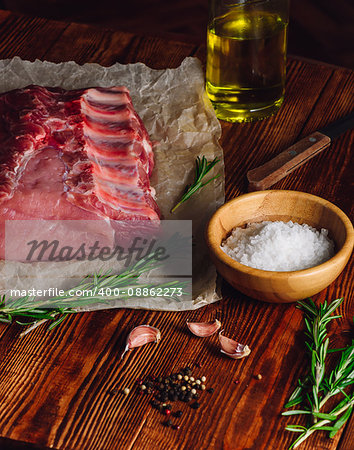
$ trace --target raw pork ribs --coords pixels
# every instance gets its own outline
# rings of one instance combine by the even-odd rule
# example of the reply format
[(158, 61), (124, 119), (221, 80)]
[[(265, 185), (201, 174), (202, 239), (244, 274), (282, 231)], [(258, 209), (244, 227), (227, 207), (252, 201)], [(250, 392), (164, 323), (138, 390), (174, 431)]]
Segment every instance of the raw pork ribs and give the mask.
[(150, 220), (159, 219), (159, 210), (154, 198), (154, 192), (150, 185), (150, 177), (154, 164), (152, 147), (147, 131), (133, 107), (129, 93), (125, 87), (95, 88), (68, 91), (58, 88), (46, 88), (34, 85), (0, 94), (0, 213), (3, 219), (85, 219), (106, 218), (116, 220)]

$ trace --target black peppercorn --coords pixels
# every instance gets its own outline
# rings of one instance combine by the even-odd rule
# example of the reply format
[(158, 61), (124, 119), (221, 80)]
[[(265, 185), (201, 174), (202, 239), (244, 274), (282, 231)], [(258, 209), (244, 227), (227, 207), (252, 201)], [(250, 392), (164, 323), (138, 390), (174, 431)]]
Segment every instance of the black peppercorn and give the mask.
[(164, 424), (166, 427), (170, 427), (172, 424), (172, 423), (171, 419), (168, 419), (168, 420), (164, 422)]
[(191, 368), (187, 367), (185, 367), (184, 372), (185, 375), (189, 376), (193, 373), (192, 372)]
[(159, 402), (156, 400), (151, 400), (150, 405), (151, 403), (152, 407), (157, 408), (159, 407)]

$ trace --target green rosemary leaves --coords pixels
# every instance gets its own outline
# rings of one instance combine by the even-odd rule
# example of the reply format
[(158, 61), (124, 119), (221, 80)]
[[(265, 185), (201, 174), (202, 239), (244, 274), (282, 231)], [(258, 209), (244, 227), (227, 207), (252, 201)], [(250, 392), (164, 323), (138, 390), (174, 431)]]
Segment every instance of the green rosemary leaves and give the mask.
[[(329, 437), (333, 437), (349, 418), (354, 405), (354, 395), (346, 393), (344, 389), (354, 383), (354, 340), (347, 348), (338, 350), (341, 354), (338, 365), (326, 375), (326, 358), (329, 352), (329, 339), (327, 335), (327, 325), (330, 321), (342, 317), (338, 315), (332, 315), (342, 302), (344, 298), (339, 298), (329, 304), (325, 302), (317, 307), (311, 299), (299, 302), (299, 307), (304, 313), (304, 319), (306, 326), (306, 339), (305, 343), (310, 357), (310, 369), (304, 380), (299, 380), (298, 385), (290, 397), (285, 409), (298, 405), (302, 405), (302, 409), (291, 410), (281, 413), (285, 416), (296, 415), (308, 415), (312, 420), (307, 427), (296, 424), (287, 426), (286, 430), (299, 433), (299, 437), (294, 441), (290, 448), (296, 448), (313, 433), (318, 430), (329, 431)], [(340, 393), (344, 398), (333, 408), (327, 412), (322, 412), (323, 407), (329, 399)]]
[[(189, 286), (187, 282), (176, 280), (164, 282), (158, 285), (151, 284), (147, 279), (145, 283), (138, 278), (143, 274), (160, 266), (152, 256), (148, 255), (142, 258), (118, 274), (98, 273), (86, 277), (75, 287), (49, 299), (39, 299), (29, 295), (15, 299), (2, 297), (0, 303), (0, 322), (8, 324), (15, 322), (23, 326), (32, 325), (21, 334), (21, 337), (46, 321), (51, 321), (50, 330), (63, 321), (68, 315), (80, 312), (80, 308), (86, 308), (93, 304), (102, 304), (109, 308), (112, 301), (129, 299), (133, 297), (149, 296), (153, 297), (158, 289), (164, 293), (163, 297), (177, 301), (181, 301), (181, 296), (186, 294), (185, 289)], [(92, 292), (92, 295), (84, 296), (72, 295), (72, 292)]]
[(199, 155), (196, 160), (195, 178), (192, 184), (187, 186), (186, 187), (185, 191), (180, 200), (171, 210), (171, 213), (174, 213), (177, 208), (183, 203), (187, 200), (197, 191), (205, 186), (213, 180), (220, 176), (220, 174), (213, 177), (207, 181), (203, 183), (203, 179), (220, 160), (216, 158), (211, 161), (207, 161), (204, 155), (200, 160)]

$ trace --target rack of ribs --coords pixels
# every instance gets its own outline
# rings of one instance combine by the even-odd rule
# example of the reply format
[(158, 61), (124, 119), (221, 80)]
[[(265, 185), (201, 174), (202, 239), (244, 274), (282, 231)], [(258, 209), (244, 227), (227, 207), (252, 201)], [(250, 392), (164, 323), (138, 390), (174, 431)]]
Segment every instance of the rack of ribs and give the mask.
[(154, 198), (154, 191), (149, 183), (154, 164), (152, 145), (143, 123), (133, 107), (128, 89), (124, 87), (96, 88), (77, 90), (66, 90), (59, 88), (49, 88), (34, 85), (0, 94), (0, 212), (2, 220), (21, 219), (108, 219), (123, 221), (159, 220), (159, 209)]

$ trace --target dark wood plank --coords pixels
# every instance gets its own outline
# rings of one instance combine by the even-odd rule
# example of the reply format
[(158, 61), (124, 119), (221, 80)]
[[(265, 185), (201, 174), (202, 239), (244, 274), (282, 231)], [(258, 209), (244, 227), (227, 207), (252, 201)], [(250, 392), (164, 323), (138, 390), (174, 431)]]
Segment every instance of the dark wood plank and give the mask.
[[(302, 335), (303, 326), (301, 313), (292, 305), (264, 304), (248, 298), (224, 284), (222, 301), (193, 312), (175, 313), (123, 310), (81, 314), (73, 317), (50, 333), (44, 325), (19, 340), (20, 326), (0, 327), (0, 437), (15, 442), (25, 442), (44, 447), (72, 449), (191, 448), (255, 449), (260, 450), (287, 448), (295, 437), (283, 429), (290, 420), (280, 415), (288, 394), (308, 365)], [(222, 144), (225, 154), (227, 193), (228, 199), (246, 191), (245, 176), (248, 169), (264, 162), (299, 138), (349, 112), (354, 107), (352, 98), (353, 72), (289, 59), (286, 100), (278, 115), (263, 122), (239, 125), (223, 124)], [(155, 68), (174, 67), (186, 56), (195, 54), (205, 62), (205, 49), (155, 38), (144, 38), (121, 32), (112, 33), (83, 25), (65, 25), (0, 14), (0, 20), (9, 20), (12, 37), (1, 49), (5, 58), (19, 53), (25, 58), (43, 57), (56, 62), (73, 59), (79, 63), (92, 62), (108, 65), (113, 63), (142, 61)], [(148, 398), (138, 396), (134, 390), (128, 397), (121, 394), (123, 387), (133, 387), (135, 380), (143, 374), (159, 374), (173, 372), (186, 365), (193, 366), (197, 361), (203, 364), (196, 374), (206, 374), (209, 386), (216, 388), (214, 394), (203, 393), (200, 410), (194, 412), (184, 404), (180, 431), (166, 429), (162, 424), (162, 416), (150, 407)], [(337, 140), (330, 149), (278, 183), (277, 187), (313, 192), (335, 202), (349, 214), (352, 207), (347, 184), (350, 180), (349, 150), (354, 138), (353, 133), (348, 132)], [(186, 320), (205, 321), (218, 317), (229, 335), (248, 344), (253, 351), (247, 359), (236, 361), (223, 357), (218, 350), (216, 336), (204, 340), (193, 337), (186, 330)], [(344, 317), (330, 330), (335, 342), (342, 345), (348, 342), (354, 308), (352, 281), (353, 260), (331, 286), (315, 297), (318, 302), (344, 295), (346, 300), (340, 309)], [(150, 345), (131, 352), (122, 362), (120, 358), (126, 337), (131, 328), (144, 322), (161, 329), (162, 339), (158, 346)], [(319, 433), (300, 448), (305, 449), (321, 448), (331, 450), (337, 447), (341, 433), (333, 441)], [(353, 431), (353, 425), (348, 424), (338, 448), (345, 450)], [(47, 34), (48, 45), (43, 45), (35, 36), (44, 36), (38, 28), (41, 23)], [(31, 44), (22, 48), (22, 38), (15, 36), (29, 36), (31, 31), (34, 35), (29, 37)], [(262, 381), (254, 377), (259, 373), (263, 375)]]
[(51, 47), (68, 25), (61, 22), (50, 22), (44, 19), (36, 18), (29, 19), (16, 14), (0, 11), (0, 18), (1, 22), (0, 33), (0, 58), (4, 59), (15, 56), (32, 61), (37, 58), (43, 58), (47, 49)]
[(353, 444), (354, 440), (354, 415), (352, 415), (347, 424), (345, 428), (345, 431), (341, 437), (341, 439), (338, 446), (338, 450), (346, 450), (351, 448)]
[[(97, 28), (84, 25), (70, 24), (65, 30), (58, 40), (49, 48), (45, 54), (45, 58), (53, 62), (60, 62), (73, 60), (80, 64), (91, 62), (101, 61), (101, 65), (108, 66), (123, 60), (126, 53), (136, 39), (133, 34), (129, 33), (116, 32), (114, 33)], [(75, 45), (71, 45), (74, 41)]]
[[(117, 5), (116, 0), (103, 0), (99, 2), (92, 0), (78, 0), (74, 2), (67, 0), (1, 0), (4, 8), (36, 16), (72, 22), (89, 23), (116, 30), (147, 34), (176, 33), (195, 38), (199, 44), (205, 41), (208, 16), (208, 0), (176, 0), (167, 2), (162, 0), (134, 0)], [(354, 8), (352, 0), (298, 0), (290, 2), (290, 18), (288, 47), (290, 53), (324, 61), (354, 69), (353, 49), (354, 33), (353, 23), (354, 19)]]
[(289, 48), (291, 52), (299, 55), (326, 61), (330, 63), (337, 64), (347, 67), (354, 68), (353, 51), (352, 43), (354, 38), (354, 30), (352, 25), (354, 18), (354, 8), (353, 3), (349, 0), (339, 0), (334, 3), (330, 0), (299, 0), (295, 2), (290, 2)]
[[(193, 52), (195, 45), (191, 43), (179, 43), (171, 41), (166, 41), (152, 37), (141, 37), (135, 36), (129, 33), (113, 32), (85, 25), (72, 24), (68, 26), (60, 38), (45, 54), (45, 59), (55, 62), (74, 60), (80, 64), (99, 61), (101, 65), (108, 66), (116, 62), (127, 63), (141, 61), (156, 69), (179, 66), (184, 58)], [(75, 42), (75, 46), (70, 45), (71, 42)]]

